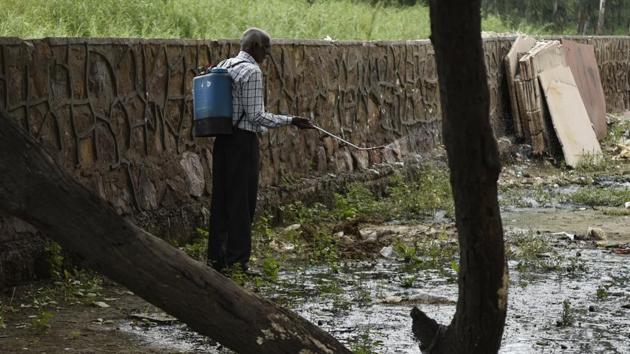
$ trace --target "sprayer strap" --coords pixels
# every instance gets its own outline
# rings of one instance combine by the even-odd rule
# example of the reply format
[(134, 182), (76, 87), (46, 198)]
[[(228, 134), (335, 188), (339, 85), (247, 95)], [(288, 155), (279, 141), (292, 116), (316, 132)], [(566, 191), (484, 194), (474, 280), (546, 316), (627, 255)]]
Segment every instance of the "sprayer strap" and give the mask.
[[(246, 112), (243, 110), (242, 114), (240, 116), (235, 125), (233, 125), (233, 129), (238, 129), (238, 126), (242, 120), (245, 116)], [(244, 63), (250, 62), (246, 60), (241, 60), (228, 66), (228, 68), (233, 68)], [(227, 59), (226, 59), (217, 64), (217, 67), (223, 67), (221, 66)]]

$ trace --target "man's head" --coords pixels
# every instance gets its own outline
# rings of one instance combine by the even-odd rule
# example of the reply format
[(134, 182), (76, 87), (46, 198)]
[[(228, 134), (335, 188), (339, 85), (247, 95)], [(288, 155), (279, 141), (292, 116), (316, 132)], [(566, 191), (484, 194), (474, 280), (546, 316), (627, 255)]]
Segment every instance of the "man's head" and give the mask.
[(264, 31), (260, 29), (256, 28), (248, 28), (243, 34), (240, 41), (241, 49), (249, 54), (255, 59), (257, 63), (262, 64), (265, 59), (265, 57), (271, 53), (271, 40), (269, 35)]

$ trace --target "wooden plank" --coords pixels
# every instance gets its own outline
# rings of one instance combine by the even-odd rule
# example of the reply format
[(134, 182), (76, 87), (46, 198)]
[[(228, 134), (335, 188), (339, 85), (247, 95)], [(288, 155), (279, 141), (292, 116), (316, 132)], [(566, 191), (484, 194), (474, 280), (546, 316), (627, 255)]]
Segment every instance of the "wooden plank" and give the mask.
[(605, 98), (602, 85), (593, 45), (585, 44), (580, 44), (571, 40), (562, 39), (562, 44), (565, 48), (566, 52), (566, 60), (574, 78), (598, 140), (602, 140), (607, 134), (606, 107)]
[(520, 53), (524, 53), (528, 51), (536, 44), (536, 40), (534, 38), (527, 36), (518, 36), (514, 42), (510, 50), (504, 59), (504, 63), (506, 70), (506, 74), (508, 87), (508, 91), (510, 96), (511, 112), (515, 134), (517, 137), (522, 138), (524, 137), (521, 119), (520, 116), (516, 89), (515, 78), (517, 74), (518, 66), (518, 56)]
[(553, 139), (545, 121), (549, 115), (543, 101), (543, 96), (537, 78), (540, 72), (547, 70), (560, 65), (565, 66), (564, 51), (559, 41), (538, 42), (526, 55), (519, 59), (519, 66), (521, 78), (521, 84), (526, 93), (523, 97), (527, 100), (524, 111), (525, 119), (521, 121), (527, 122), (529, 129), (529, 141), (531, 142), (533, 154), (538, 155), (549, 152)]
[(566, 164), (575, 168), (588, 154), (598, 160), (601, 156), (601, 148), (592, 127), (585, 107), (582, 101), (577, 85), (569, 68), (565, 66), (559, 66), (539, 73), (539, 80), (544, 92), (551, 116), (552, 124), (562, 148)]

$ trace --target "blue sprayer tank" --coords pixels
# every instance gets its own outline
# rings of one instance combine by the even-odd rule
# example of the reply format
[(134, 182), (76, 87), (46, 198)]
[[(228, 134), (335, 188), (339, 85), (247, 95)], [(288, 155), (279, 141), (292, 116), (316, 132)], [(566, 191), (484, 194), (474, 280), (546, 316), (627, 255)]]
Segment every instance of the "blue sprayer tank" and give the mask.
[(209, 73), (204, 75), (198, 76), (193, 79), (193, 100), (194, 122), (194, 135), (198, 137), (204, 137), (228, 134), (232, 134), (232, 117), (233, 113), (232, 98), (232, 79), (227, 69), (215, 67), (211, 69)]

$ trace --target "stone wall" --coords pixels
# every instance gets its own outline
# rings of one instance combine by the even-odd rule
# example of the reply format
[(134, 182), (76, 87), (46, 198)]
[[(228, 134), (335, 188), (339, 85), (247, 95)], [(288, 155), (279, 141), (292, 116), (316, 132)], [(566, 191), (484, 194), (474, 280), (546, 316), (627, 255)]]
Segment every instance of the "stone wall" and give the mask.
[[(190, 236), (195, 227), (207, 224), (211, 177), (211, 139), (193, 138), (191, 128), (191, 82), (198, 66), (217, 62), (238, 52), (238, 43), (229, 41), (137, 40), (129, 39), (48, 39), (25, 41), (3, 37), (0, 41), (0, 109), (6, 110), (26, 130), (40, 141), (81, 182), (107, 200), (122, 215), (130, 215), (139, 224), (167, 240), (182, 241)], [(368, 146), (392, 143), (393, 149), (358, 153), (315, 131), (299, 132), (293, 127), (274, 130), (261, 136), (261, 188), (274, 193), (286, 193), (295, 182), (307, 178), (315, 184), (326, 176), (360, 174), (368, 168), (402, 160), (410, 154), (427, 151), (440, 142), (440, 117), (439, 95), (433, 49), (428, 41), (375, 42), (278, 41), (274, 43), (272, 56), (264, 67), (267, 111), (311, 117), (320, 126), (358, 144)], [(43, 244), (36, 231), (18, 232), (29, 228), (19, 221), (0, 214), (0, 287), (33, 274), (15, 274), (16, 264), (34, 264)], [(628, 108), (628, 38), (589, 39), (596, 45), (609, 107), (616, 111)], [(511, 128), (502, 62), (511, 44), (510, 37), (485, 40), (486, 59), (491, 97), (491, 119), (497, 135), (509, 134)], [(32, 272), (33, 266), (21, 266), (25, 272)], [(279, 199), (267, 196), (262, 200), (274, 202)]]

